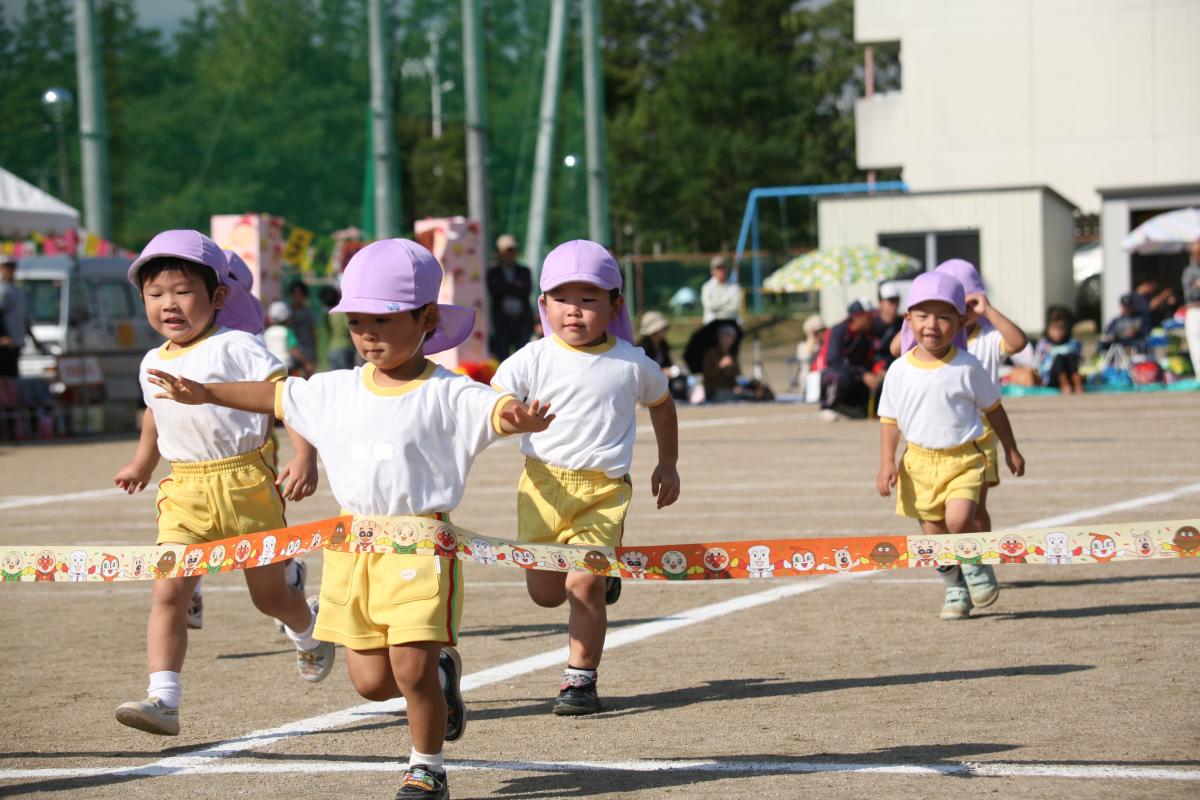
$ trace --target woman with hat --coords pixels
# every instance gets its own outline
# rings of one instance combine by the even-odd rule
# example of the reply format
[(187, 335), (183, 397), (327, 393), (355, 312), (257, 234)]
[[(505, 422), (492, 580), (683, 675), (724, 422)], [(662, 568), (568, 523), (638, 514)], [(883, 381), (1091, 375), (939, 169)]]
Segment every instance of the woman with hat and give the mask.
[(639, 340), (637, 344), (651, 360), (658, 364), (669, 380), (669, 389), (674, 399), (685, 399), (688, 394), (688, 379), (680, 367), (674, 365), (666, 335), (670, 323), (665, 315), (657, 311), (649, 311), (643, 314), (639, 328)]

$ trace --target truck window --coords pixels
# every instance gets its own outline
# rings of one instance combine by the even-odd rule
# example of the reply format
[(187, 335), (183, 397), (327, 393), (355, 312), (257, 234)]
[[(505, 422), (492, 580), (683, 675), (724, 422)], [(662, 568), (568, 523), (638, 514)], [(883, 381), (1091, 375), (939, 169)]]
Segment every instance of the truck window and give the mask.
[(62, 279), (33, 279), (21, 278), (17, 282), (24, 295), (28, 312), (34, 324), (59, 324), (61, 315)]
[(129, 285), (122, 281), (100, 281), (95, 288), (99, 307), (109, 320), (125, 320), (134, 317), (134, 307)]
[(87, 281), (80, 279), (70, 281), (69, 312), (70, 317), (73, 322), (82, 322), (92, 319), (95, 315), (92, 300), (92, 293), (91, 288)]

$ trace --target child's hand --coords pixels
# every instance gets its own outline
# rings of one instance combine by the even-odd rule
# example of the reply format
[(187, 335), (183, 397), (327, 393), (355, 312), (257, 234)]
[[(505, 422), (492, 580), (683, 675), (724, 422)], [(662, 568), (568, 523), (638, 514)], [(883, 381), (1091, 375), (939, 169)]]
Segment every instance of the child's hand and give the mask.
[(1014, 447), (1013, 449), (1004, 451), (1007, 464), (1013, 476), (1018, 477), (1024, 476), (1025, 468), (1025, 460), (1018, 450)]
[(967, 294), (965, 299), (967, 308), (975, 313), (980, 317), (985, 317), (990, 307), (989, 303), (985, 294), (979, 293)]
[(499, 414), (502, 423), (502, 427), (506, 433), (533, 433), (546, 430), (556, 416), (549, 413), (550, 403), (543, 404), (535, 399), (527, 406), (515, 400), (506, 404)]
[(296, 455), (281, 470), (275, 484), (281, 487), (281, 494), (285, 500), (297, 502), (315, 493), (318, 481), (318, 474), (315, 459), (310, 456)]
[(675, 465), (665, 464), (660, 462), (653, 471), (651, 479), (652, 494), (657, 498), (657, 508), (661, 509), (674, 503), (680, 495), (681, 481)]
[(135, 462), (131, 462), (119, 470), (115, 475), (113, 480), (116, 485), (128, 494), (132, 495), (144, 490), (151, 477), (152, 470)]
[(897, 470), (894, 463), (885, 462), (881, 464), (876, 482), (876, 488), (881, 497), (886, 497), (890, 496), (892, 490), (895, 486), (897, 481)]
[(203, 384), (180, 376), (173, 376), (160, 370), (148, 369), (148, 373), (150, 382), (163, 389), (163, 393), (154, 396), (160, 399), (169, 399), (182, 404), (193, 405), (204, 404), (208, 402), (206, 389)]

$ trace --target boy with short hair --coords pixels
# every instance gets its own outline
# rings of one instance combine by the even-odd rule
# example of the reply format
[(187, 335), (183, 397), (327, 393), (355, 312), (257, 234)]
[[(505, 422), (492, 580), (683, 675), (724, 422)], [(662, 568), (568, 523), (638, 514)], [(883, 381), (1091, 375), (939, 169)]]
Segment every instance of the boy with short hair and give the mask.
[[(148, 370), (165, 369), (200, 380), (279, 380), (284, 370), (255, 335), (219, 326), (214, 317), (233, 288), (226, 256), (211, 239), (193, 230), (172, 230), (156, 235), (129, 269), (128, 278), (141, 293), (149, 322), (167, 341), (145, 355), (140, 372), (146, 406), (141, 437), (133, 460), (116, 474), (113, 482), (132, 495), (145, 487), (161, 455), (172, 462), (172, 474), (159, 483), (157, 503), (158, 544), (194, 544), (285, 527), (282, 498), (273, 473), (260, 452), (268, 433), (269, 416), (222, 409), (192, 409), (163, 401), (145, 377)], [(118, 722), (151, 733), (174, 736), (179, 733), (180, 674), (187, 648), (187, 611), (200, 576), (155, 580), (147, 634), (149, 681), (146, 700), (124, 703), (115, 711)], [(304, 680), (317, 683), (328, 675), (334, 659), (333, 645), (314, 639), (315, 603), (285, 583), (285, 564), (278, 563), (244, 572), (253, 604), (265, 615), (282, 620), (297, 650), (297, 669)], [(316, 475), (312, 447), (294, 437), (298, 457), (286, 468), (295, 475)]]
[[(977, 531), (977, 506), (987, 473), (987, 458), (977, 441), (985, 432), (979, 415), (984, 413), (1004, 448), (1007, 463), (1014, 477), (1024, 474), (1024, 460), (1017, 448), (1009, 421), (1000, 401), (999, 389), (977, 359), (956, 345), (966, 313), (964, 288), (956, 278), (941, 272), (921, 274), (912, 284), (906, 318), (917, 344), (888, 368), (878, 412), (881, 420), (881, 464), (875, 486), (882, 497), (897, 489), (897, 514), (916, 518), (927, 535)], [(965, 619), (973, 606), (985, 606), (995, 601), (995, 587), (982, 571), (969, 573), (980, 580), (968, 580), (958, 567), (939, 567), (947, 587), (942, 619)], [(895, 460), (901, 433), (908, 442), (898, 471)]]
[[(650, 481), (659, 509), (671, 504), (679, 497), (677, 417), (665, 373), (632, 342), (632, 327), (621, 295), (622, 277), (615, 261), (604, 247), (582, 239), (561, 244), (546, 257), (541, 275), (539, 306), (545, 338), (528, 344), (500, 365), (492, 385), (519, 398), (535, 396), (555, 405), (559, 418), (553, 429), (524, 436), (521, 446), (527, 462), (518, 487), (518, 539), (526, 543), (619, 546), (632, 493), (629, 474), (636, 431), (636, 406), (648, 405), (660, 455)], [(536, 604), (553, 608), (569, 601), (569, 657), (553, 712), (559, 715), (583, 715), (601, 710), (595, 685), (607, 627), (606, 603), (614, 602), (620, 591), (620, 579), (576, 572), (526, 571), (527, 590)]]

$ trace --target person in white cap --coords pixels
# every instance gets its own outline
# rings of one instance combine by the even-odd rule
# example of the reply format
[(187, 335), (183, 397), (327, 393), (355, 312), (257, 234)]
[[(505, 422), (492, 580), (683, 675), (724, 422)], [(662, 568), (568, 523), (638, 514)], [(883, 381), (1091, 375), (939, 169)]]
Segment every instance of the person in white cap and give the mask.
[(489, 348), (493, 357), (502, 361), (530, 340), (534, 329), (534, 320), (530, 301), (532, 294), (532, 275), (529, 268), (517, 262), (517, 239), (510, 234), (502, 234), (496, 241), (497, 263), (486, 271), (486, 279), (489, 302), (491, 333), (489, 340)]

